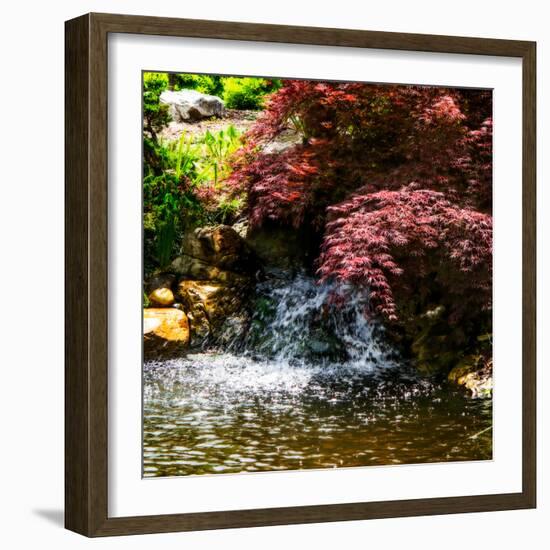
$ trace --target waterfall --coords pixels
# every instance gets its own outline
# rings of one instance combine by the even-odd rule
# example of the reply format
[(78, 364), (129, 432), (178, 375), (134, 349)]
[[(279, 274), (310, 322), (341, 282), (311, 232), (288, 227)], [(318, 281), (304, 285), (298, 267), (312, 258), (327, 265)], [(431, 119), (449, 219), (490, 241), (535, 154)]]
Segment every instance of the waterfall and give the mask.
[(492, 431), (491, 401), (464, 399), (435, 380), (420, 377), (385, 344), (382, 327), (365, 315), (368, 303), (368, 293), (352, 287), (320, 284), (303, 274), (274, 276), (257, 285), (250, 304), (251, 317), (245, 330), (206, 349), (194, 349), (178, 358), (145, 362), (143, 374), (144, 418), (143, 473), (145, 477), (249, 472), (433, 462), (438, 461), (491, 459)]
[(367, 317), (368, 293), (363, 289), (356, 289), (349, 285), (319, 284), (314, 279), (303, 274), (299, 274), (291, 278), (269, 279), (257, 287), (257, 306), (253, 313), (250, 336), (244, 346), (248, 354), (262, 355), (277, 362), (285, 364), (318, 364), (327, 365), (336, 363), (366, 369), (391, 365), (392, 350), (384, 343), (382, 326)]
[(213, 348), (189, 353), (180, 358), (161, 362), (151, 361), (145, 365), (146, 376), (156, 377), (162, 371), (164, 389), (191, 373), (196, 384), (192, 389), (195, 400), (211, 400), (214, 393), (221, 402), (241, 399), (243, 395), (256, 396), (266, 393), (271, 397), (291, 394), (298, 395), (313, 385), (318, 399), (329, 399), (336, 395), (331, 384), (338, 383), (353, 384), (358, 377), (370, 376), (376, 378), (391, 373), (399, 362), (390, 346), (384, 342), (383, 327), (366, 315), (368, 297), (366, 292), (352, 287), (318, 283), (311, 277), (302, 274), (271, 277), (258, 285), (251, 305), (252, 315), (248, 329), (245, 334), (241, 332)]

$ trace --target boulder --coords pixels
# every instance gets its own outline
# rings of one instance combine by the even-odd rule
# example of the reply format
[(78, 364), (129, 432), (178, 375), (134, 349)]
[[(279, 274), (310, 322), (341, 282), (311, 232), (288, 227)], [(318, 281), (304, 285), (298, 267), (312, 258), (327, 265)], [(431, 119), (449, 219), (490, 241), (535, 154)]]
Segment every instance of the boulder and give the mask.
[(154, 290), (149, 294), (148, 298), (151, 304), (161, 307), (171, 307), (174, 303), (174, 294), (170, 288), (161, 287)]
[(187, 255), (207, 263), (226, 270), (232, 270), (238, 272), (251, 272), (250, 261), (252, 257), (251, 251), (244, 239), (229, 225), (219, 225), (199, 228), (184, 235), (181, 248), (182, 254)]
[(188, 305), (188, 318), (190, 326), (190, 333), (191, 345), (199, 345), (206, 341), (212, 334), (212, 329), (207, 315), (204, 306), (201, 302), (197, 302)]
[(183, 280), (178, 284), (178, 293), (184, 305), (199, 302), (204, 305), (204, 309), (210, 320), (215, 324), (217, 319), (234, 313), (240, 308), (240, 299), (241, 289), (211, 282)]
[(290, 228), (280, 227), (266, 223), (260, 228), (249, 228), (247, 232), (246, 243), (264, 267), (269, 270), (273, 268), (286, 270), (291, 269), (300, 269), (311, 264), (314, 258), (312, 252), (318, 250), (318, 243), (312, 242), (312, 237), (304, 232), (299, 232)]
[(227, 285), (212, 281), (184, 280), (179, 281), (177, 294), (189, 318), (193, 344), (197, 343), (209, 336), (215, 336), (217, 331), (229, 317), (238, 313), (241, 308), (244, 295), (244, 287)]
[(257, 267), (255, 257), (253, 253), (244, 240), (231, 226), (219, 225), (199, 228), (184, 235), (182, 241), (181, 254), (175, 258), (170, 266), (170, 270), (181, 278), (196, 280), (215, 281), (226, 284), (237, 285), (245, 285)]
[(171, 289), (176, 281), (176, 276), (171, 273), (157, 273), (150, 277), (146, 282), (145, 287), (148, 294), (152, 292), (157, 289), (164, 288)]
[(189, 342), (190, 331), (188, 319), (185, 313), (179, 309), (171, 308), (147, 308), (143, 310), (144, 352), (144, 356), (148, 359), (172, 356), (180, 353), (185, 350)]
[(180, 255), (174, 259), (170, 266), (170, 271), (178, 276), (178, 283), (174, 286), (176, 302), (180, 303), (188, 317), (191, 334), (191, 345), (200, 345), (207, 339), (219, 339), (224, 334), (234, 333), (245, 322), (237, 321), (228, 324), (229, 318), (241, 316), (244, 320), (243, 305), (248, 296), (257, 264), (255, 256), (244, 240), (232, 227), (225, 225), (219, 225), (199, 228), (183, 236)]
[(145, 335), (155, 331), (159, 328), (162, 323), (162, 319), (158, 317), (144, 317), (143, 322), (143, 334)]
[(472, 397), (491, 397), (493, 386), (492, 367), (492, 359), (487, 359), (480, 355), (475, 355), (471, 354), (464, 357), (448, 374), (448, 380), (452, 383), (462, 386), (471, 393)]
[(273, 139), (263, 146), (262, 153), (267, 154), (280, 154), (288, 149), (304, 142), (304, 139), (301, 133), (291, 128), (287, 128), (281, 132)]
[(161, 103), (169, 105), (169, 112), (173, 120), (177, 122), (190, 121), (194, 121), (215, 116), (219, 117), (223, 115), (224, 111), (224, 102), (218, 97), (201, 93), (195, 90), (186, 90), (172, 91), (167, 90), (161, 93), (160, 98)]
[(249, 276), (231, 271), (225, 270), (199, 259), (186, 255), (181, 255), (174, 259), (170, 267), (173, 272), (181, 277), (193, 280), (210, 281), (214, 281), (226, 284), (232, 284), (245, 285), (249, 280)]
[(246, 240), (248, 235), (249, 229), (249, 224), (248, 219), (244, 218), (236, 222), (231, 226), (233, 229), (241, 238)]
[(247, 334), (250, 324), (250, 317), (248, 311), (241, 309), (240, 311), (226, 318), (221, 326), (216, 332), (216, 342), (224, 346), (225, 349), (230, 349), (235, 345), (240, 346)]
[(466, 339), (461, 327), (451, 325), (447, 318), (447, 311), (444, 305), (431, 304), (420, 314), (404, 316), (403, 324), (406, 334), (406, 341), (410, 341), (410, 352), (416, 369), (423, 375), (429, 375), (440, 374), (447, 375), (451, 368), (456, 365), (462, 355), (466, 343)]
[(145, 282), (145, 289), (148, 299), (152, 306), (165, 307), (171, 307), (174, 303), (174, 296), (172, 288), (176, 280), (176, 275), (169, 273), (157, 273)]
[(415, 367), (422, 374), (427, 375), (431, 375), (439, 373), (447, 373), (457, 361), (461, 353), (461, 349), (453, 347), (450, 335), (443, 333), (439, 333), (435, 330), (426, 329), (412, 342), (411, 349)]

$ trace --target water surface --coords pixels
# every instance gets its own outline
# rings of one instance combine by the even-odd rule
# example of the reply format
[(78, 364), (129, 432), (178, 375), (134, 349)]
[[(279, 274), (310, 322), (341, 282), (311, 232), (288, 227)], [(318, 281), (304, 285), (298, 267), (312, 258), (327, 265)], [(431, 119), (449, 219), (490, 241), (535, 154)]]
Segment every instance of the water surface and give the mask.
[(443, 383), (418, 377), (404, 366), (370, 369), (350, 364), (315, 366), (302, 364), (294, 365), (228, 353), (199, 353), (172, 361), (147, 363), (144, 368), (144, 473), (146, 477), (402, 464), (492, 459), (492, 400), (473, 399)]
[(401, 464), (491, 459), (492, 449), (492, 400), (474, 400), (444, 383), (419, 377), (386, 343), (382, 327), (365, 315), (368, 303), (366, 291), (359, 289), (320, 284), (302, 273), (292, 277), (272, 277), (257, 286), (254, 311), (248, 332), (224, 338), (217, 351), (193, 353), (171, 361), (145, 363), (144, 368), (144, 409), (143, 464), (145, 477)]

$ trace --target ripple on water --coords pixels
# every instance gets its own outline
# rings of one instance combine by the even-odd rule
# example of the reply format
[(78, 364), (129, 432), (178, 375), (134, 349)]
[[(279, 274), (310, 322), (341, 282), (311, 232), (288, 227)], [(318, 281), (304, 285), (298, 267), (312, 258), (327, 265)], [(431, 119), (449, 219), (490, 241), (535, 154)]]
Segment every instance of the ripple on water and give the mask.
[(474, 439), (470, 437), (491, 426), (492, 417), (491, 401), (473, 400), (432, 381), (416, 378), (404, 369), (386, 369), (382, 372), (362, 371), (355, 365), (311, 366), (268, 361), (228, 354), (202, 353), (171, 361), (146, 364), (144, 370), (144, 418), (143, 475), (147, 477), (333, 467), (491, 459), (491, 429)]

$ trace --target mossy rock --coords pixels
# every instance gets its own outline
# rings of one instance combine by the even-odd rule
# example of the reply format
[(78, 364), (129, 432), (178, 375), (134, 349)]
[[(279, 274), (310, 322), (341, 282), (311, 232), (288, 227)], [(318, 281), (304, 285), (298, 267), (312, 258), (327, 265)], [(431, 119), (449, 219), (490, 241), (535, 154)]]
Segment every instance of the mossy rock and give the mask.
[(480, 362), (481, 356), (475, 355), (466, 355), (461, 359), (456, 366), (452, 368), (447, 377), (449, 381), (455, 383), (459, 383), (459, 380), (470, 373), (474, 372), (480, 368)]
[[(181, 249), (182, 255), (199, 261), (204, 264), (218, 268), (218, 271), (231, 272), (243, 274), (249, 274), (254, 272), (256, 267), (254, 255), (245, 241), (231, 226), (223, 225), (201, 227), (187, 233), (183, 236)], [(188, 274), (179, 272), (182, 276)], [(216, 277), (206, 277), (212, 279)]]
[(432, 328), (428, 327), (412, 342), (411, 349), (417, 370), (421, 373), (426, 375), (430, 375), (443, 372), (446, 373), (459, 361), (461, 355), (461, 351), (452, 345), (450, 337), (444, 334), (434, 334)]
[(492, 359), (487, 359), (482, 355), (471, 354), (463, 357), (459, 363), (449, 372), (448, 377), (449, 382), (463, 387), (469, 391), (473, 397), (488, 397), (492, 395), (493, 384), (492, 371)]
[(461, 327), (452, 326), (447, 320), (445, 307), (441, 305), (432, 305), (421, 314), (409, 319), (406, 328), (407, 335), (411, 342), (410, 350), (414, 363), (418, 371), (424, 375), (447, 374), (460, 360), (463, 355), (467, 340)]
[(316, 254), (316, 243), (311, 243), (311, 238), (298, 231), (284, 227), (266, 224), (262, 227), (249, 230), (246, 241), (262, 265), (268, 269), (275, 268), (286, 270), (299, 269), (311, 264), (312, 255)]

